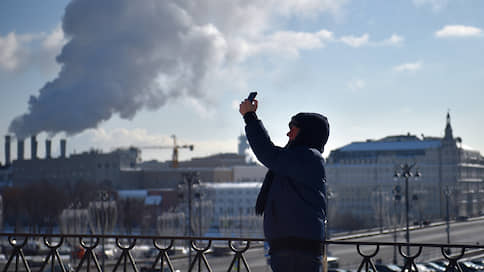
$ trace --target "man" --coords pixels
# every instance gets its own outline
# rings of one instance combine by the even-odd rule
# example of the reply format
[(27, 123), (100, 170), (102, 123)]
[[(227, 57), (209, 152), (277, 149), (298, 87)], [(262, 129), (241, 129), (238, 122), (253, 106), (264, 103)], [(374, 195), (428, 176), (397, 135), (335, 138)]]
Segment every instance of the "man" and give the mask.
[(256, 114), (258, 103), (257, 99), (251, 102), (247, 99), (240, 104), (239, 111), (244, 118), (246, 125), (246, 135), (250, 145), (258, 160), (269, 169), (258, 197), (256, 205), (256, 214), (264, 214), (264, 235), (270, 247), (271, 269), (276, 272), (291, 271), (322, 271), (322, 244), (324, 240), (324, 229), (326, 217), (326, 197), (324, 160), (321, 154), (329, 136), (329, 125), (326, 117), (316, 113), (300, 113), (292, 117), (289, 126), (290, 130), (287, 134), (289, 141), (284, 148), (275, 146), (270, 139), (266, 130)]

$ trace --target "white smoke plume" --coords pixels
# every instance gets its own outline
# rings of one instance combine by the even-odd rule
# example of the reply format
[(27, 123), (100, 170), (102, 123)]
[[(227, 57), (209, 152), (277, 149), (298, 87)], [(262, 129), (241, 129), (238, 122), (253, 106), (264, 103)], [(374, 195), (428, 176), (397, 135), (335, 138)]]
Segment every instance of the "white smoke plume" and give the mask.
[(132, 119), (140, 109), (159, 109), (168, 99), (181, 96), (203, 99), (207, 74), (257, 53), (257, 46), (251, 45), (256, 41), (261, 41), (269, 30), (270, 21), (280, 16), (291, 16), (296, 12), (303, 14), (326, 12), (336, 13), (346, 0), (308, 0), (304, 1), (290, 0), (236, 0), (232, 1), (216, 0), (145, 0), (141, 1), (121, 0), (72, 0), (66, 8), (61, 28), (68, 41), (56, 58), (61, 67), (58, 77), (42, 86), (37, 95), (30, 97), (28, 112), (14, 119), (9, 128), (19, 139), (43, 132), (54, 135), (62, 131), (70, 135), (79, 133), (88, 128), (94, 128), (116, 114), (125, 119)]

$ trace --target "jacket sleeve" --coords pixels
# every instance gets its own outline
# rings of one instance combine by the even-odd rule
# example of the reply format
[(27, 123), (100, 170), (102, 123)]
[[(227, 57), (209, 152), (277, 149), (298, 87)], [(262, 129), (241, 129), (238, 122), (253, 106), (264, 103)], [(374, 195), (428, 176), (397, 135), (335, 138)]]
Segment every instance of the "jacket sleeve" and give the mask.
[(291, 151), (274, 145), (269, 136), (261, 121), (257, 119), (252, 119), (247, 122), (245, 129), (248, 141), (257, 159), (269, 169), (279, 174), (292, 177), (296, 176), (297, 163)]

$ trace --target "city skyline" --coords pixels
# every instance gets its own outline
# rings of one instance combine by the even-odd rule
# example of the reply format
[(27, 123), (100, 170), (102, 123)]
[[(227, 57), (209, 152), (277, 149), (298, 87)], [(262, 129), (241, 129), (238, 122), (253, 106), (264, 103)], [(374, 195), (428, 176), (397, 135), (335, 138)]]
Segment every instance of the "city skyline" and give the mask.
[[(63, 131), (68, 131), (68, 153), (86, 151), (93, 147), (109, 151), (117, 147), (161, 145), (172, 145), (171, 135), (176, 135), (180, 144), (195, 144), (195, 151), (180, 151), (180, 160), (237, 150), (237, 137), (243, 132), (243, 122), (237, 110), (238, 103), (252, 90), (257, 90), (260, 103), (259, 114), (276, 144), (285, 145), (287, 124), (292, 115), (301, 111), (315, 111), (327, 115), (331, 125), (331, 134), (324, 155), (351, 142), (382, 138), (389, 135), (408, 134), (443, 137), (446, 113), (450, 110), (454, 135), (462, 138), (463, 144), (479, 151), (484, 151), (484, 127), (483, 91), (484, 71), (481, 50), (484, 46), (484, 21), (478, 12), (484, 8), (483, 1), (450, 1), (403, 0), (390, 3), (383, 1), (278, 1), (254, 1), (245, 7), (208, 0), (200, 2), (198, 9), (184, 2), (171, 1), (185, 14), (179, 18), (164, 3), (157, 3), (160, 12), (169, 12), (166, 18), (155, 13), (149, 22), (171, 26), (166, 29), (125, 27), (121, 9), (129, 2), (119, 1), (119, 9), (97, 7), (95, 3), (63, 0), (29, 4), (17, 1), (3, 1), (0, 5), (0, 122), (0, 135), (6, 135), (13, 119), (29, 112), (28, 97), (32, 95), (52, 113), (45, 116), (80, 116), (78, 122), (86, 119), (100, 108), (109, 112), (81, 127), (71, 124), (51, 125), (46, 118), (33, 124), (53, 134), (53, 155), (58, 154), (58, 139), (67, 137)], [(123, 105), (88, 105), (80, 108), (64, 103), (46, 102), (38, 90), (49, 90), (45, 84), (64, 77), (58, 73), (62, 67), (54, 60), (74, 37), (93, 38), (106, 37), (117, 41), (120, 48), (137, 49), (138, 41), (148, 41), (160, 46), (175, 44), (173, 33), (192, 33), (191, 39), (179, 42), (189, 51), (174, 50), (174, 60), (180, 62), (185, 72), (173, 73), (163, 65), (141, 72), (143, 76), (134, 76), (128, 83), (138, 80), (152, 80), (158, 85), (139, 98), (143, 84), (118, 89), (101, 88), (97, 80), (91, 85), (92, 93), (111, 99), (126, 96), (141, 100), (140, 105), (129, 109)], [(169, 160), (172, 152), (143, 150), (143, 159)], [(109, 54), (106, 43), (96, 41), (89, 48), (98, 53)], [(101, 59), (111, 69), (114, 78), (137, 71), (117, 71), (109, 59)], [(94, 7), (101, 15), (95, 23), (82, 18)], [(50, 136), (44, 131), (37, 136), (39, 143), (39, 157), (43, 154), (43, 140)], [(177, 77), (190, 79), (175, 88), (168, 85)], [(77, 55), (65, 53), (60, 60), (67, 67), (70, 55), (75, 60)], [(119, 30), (101, 19), (118, 19)], [(79, 67), (96, 71), (94, 62), (86, 62)], [(74, 99), (82, 100), (89, 92), (82, 95), (74, 88)], [(96, 23), (108, 29), (95, 36)], [(147, 57), (155, 57), (156, 53), (168, 53), (156, 47)], [(147, 9), (134, 9), (134, 15), (144, 15)], [(5, 162), (3, 144), (0, 148), (0, 162)], [(114, 30), (120, 31), (124, 39), (118, 41)], [(62, 19), (67, 13), (67, 24), (62, 27)], [(180, 19), (185, 29), (177, 29)], [(103, 96), (108, 90), (115, 92), (109, 96)], [(71, 35), (65, 38), (65, 26)], [(145, 40), (154, 34), (163, 36)], [(27, 139), (25, 153), (30, 154)], [(70, 5), (70, 14), (63, 11)], [(94, 75), (87, 73), (88, 80)]]

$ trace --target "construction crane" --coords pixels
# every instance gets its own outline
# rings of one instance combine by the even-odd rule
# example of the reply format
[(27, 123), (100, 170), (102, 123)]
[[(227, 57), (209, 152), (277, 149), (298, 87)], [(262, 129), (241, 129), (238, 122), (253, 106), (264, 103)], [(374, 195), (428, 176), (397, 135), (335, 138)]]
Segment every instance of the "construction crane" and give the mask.
[(193, 151), (194, 147), (194, 145), (179, 145), (177, 144), (176, 135), (172, 135), (171, 137), (173, 140), (173, 146), (164, 146), (160, 145), (152, 146), (145, 146), (140, 148), (145, 149), (171, 149), (173, 150), (172, 159), (172, 166), (173, 168), (177, 168), (178, 166), (178, 150), (183, 148), (187, 148), (191, 151)]

